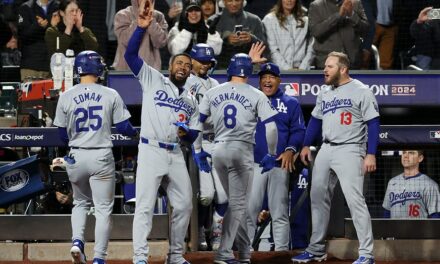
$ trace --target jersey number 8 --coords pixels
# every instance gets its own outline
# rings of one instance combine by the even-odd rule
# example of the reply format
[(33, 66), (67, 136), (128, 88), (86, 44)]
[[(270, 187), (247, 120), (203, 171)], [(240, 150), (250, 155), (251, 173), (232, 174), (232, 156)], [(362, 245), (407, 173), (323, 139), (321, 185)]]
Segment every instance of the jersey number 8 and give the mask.
[(224, 124), (226, 128), (233, 129), (236, 125), (236, 120), (237, 108), (233, 105), (227, 105), (224, 109)]
[[(90, 128), (92, 131), (96, 131), (100, 129), (102, 125), (102, 117), (95, 112), (103, 109), (104, 108), (101, 105), (97, 106), (91, 106), (86, 109), (84, 108), (77, 108), (74, 113), (75, 116), (79, 116), (75, 121), (75, 130), (77, 133), (84, 132), (88, 132)], [(90, 124), (88, 127), (83, 124), (87, 122), (87, 120), (96, 120), (96, 124)]]

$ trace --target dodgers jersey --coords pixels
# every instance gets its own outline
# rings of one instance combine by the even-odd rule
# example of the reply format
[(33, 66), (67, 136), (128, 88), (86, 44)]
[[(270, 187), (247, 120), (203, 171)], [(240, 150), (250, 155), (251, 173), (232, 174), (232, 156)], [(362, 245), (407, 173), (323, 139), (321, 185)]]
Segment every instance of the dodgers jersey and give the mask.
[(425, 174), (420, 173), (411, 177), (406, 177), (402, 174), (394, 177), (389, 181), (383, 203), (383, 208), (390, 211), (391, 218), (428, 218), (428, 216), (434, 213), (440, 212), (439, 198), (440, 197), (438, 184)]
[[(208, 78), (202, 78), (197, 76), (193, 74), (191, 74), (187, 80), (185, 86), (185, 87), (191, 94), (195, 96), (196, 100), (199, 105), (201, 101), (206, 92), (210, 89), (219, 85), (218, 81), (208, 76), (206, 77)], [(213, 133), (214, 130), (213, 125), (211, 121), (211, 118), (208, 118), (206, 122), (204, 122), (203, 127), (203, 132), (206, 133)]]
[(198, 129), (199, 123), (199, 115), (196, 98), (188, 89), (180, 88), (176, 87), (167, 77), (163, 76), (160, 72), (149, 66), (144, 62), (142, 67), (136, 77), (139, 79), (143, 93), (141, 116), (141, 128), (140, 135), (145, 138), (152, 139), (163, 142), (175, 143), (179, 141), (177, 134), (177, 126), (172, 124), (176, 122), (188, 122), (190, 129)]
[(355, 79), (349, 82), (336, 88), (330, 86), (322, 89), (317, 98), (316, 105), (312, 112), (312, 116), (322, 120), (322, 133), (323, 139), (335, 143), (365, 143), (367, 136), (366, 122), (379, 116), (378, 104), (374, 95), (363, 83)]
[(278, 114), (264, 93), (248, 84), (242, 83), (233, 83), (227, 82), (207, 91), (199, 106), (200, 113), (207, 116), (211, 116), (214, 127), (215, 141), (243, 141), (249, 143), (254, 144), (254, 134), (257, 122), (259, 116), (262, 122)]
[(105, 148), (113, 146), (111, 139), (111, 125), (130, 119), (131, 116), (118, 92), (110, 88), (97, 84), (77, 84), (72, 88), (62, 93), (59, 98), (57, 105), (54, 125), (60, 127), (66, 127), (69, 138), (69, 147), (92, 148)]

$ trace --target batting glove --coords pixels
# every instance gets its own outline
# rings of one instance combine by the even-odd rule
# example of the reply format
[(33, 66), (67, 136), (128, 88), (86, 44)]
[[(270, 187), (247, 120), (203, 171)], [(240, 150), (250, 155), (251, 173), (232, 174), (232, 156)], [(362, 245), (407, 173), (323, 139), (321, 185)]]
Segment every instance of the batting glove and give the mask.
[(176, 125), (179, 129), (180, 129), (184, 130), (187, 134), (190, 130), (190, 129), (187, 122), (176, 122), (172, 124)]
[(271, 170), (271, 169), (275, 167), (276, 163), (276, 156), (268, 154), (266, 154), (266, 155), (261, 161), (259, 167), (261, 167), (263, 168), (261, 172), (262, 174), (266, 172)]
[(207, 173), (211, 172), (211, 167), (207, 159), (208, 157), (211, 158), (211, 155), (208, 153), (202, 150), (198, 153), (194, 153), (193, 157), (195, 162), (200, 170), (205, 172)]

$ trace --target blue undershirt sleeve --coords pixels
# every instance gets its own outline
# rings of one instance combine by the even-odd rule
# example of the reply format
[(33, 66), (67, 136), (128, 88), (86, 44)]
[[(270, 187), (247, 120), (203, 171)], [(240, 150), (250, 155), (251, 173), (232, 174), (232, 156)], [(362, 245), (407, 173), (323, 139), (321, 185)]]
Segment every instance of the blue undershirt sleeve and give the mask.
[(386, 218), (390, 218), (391, 216), (390, 211), (385, 209), (384, 208), (384, 212), (383, 217)]
[(368, 139), (367, 150), (367, 154), (370, 154), (375, 155), (376, 153), (379, 142), (380, 124), (379, 117), (377, 117), (367, 121), (368, 131)]
[(118, 132), (127, 136), (136, 136), (138, 132), (137, 131), (132, 125), (130, 121), (128, 119), (116, 124), (115, 123), (116, 129)]
[(208, 117), (207, 115), (200, 113), (199, 117), (199, 121), (202, 123), (204, 123)]
[(322, 134), (322, 120), (316, 118), (312, 116), (311, 117), (308, 124), (305, 135), (304, 142), (303, 146), (310, 146), (319, 139), (319, 138)]
[(138, 54), (141, 43), (144, 35), (146, 31), (147, 30), (142, 28), (138, 27), (137, 27), (133, 33), (128, 43), (126, 51), (124, 55), (124, 57), (129, 67), (136, 76), (138, 75), (143, 64), (143, 60), (140, 58)]
[(67, 145), (69, 141), (68, 135), (67, 133), (67, 129), (64, 127), (58, 127), (58, 133), (61, 140)]

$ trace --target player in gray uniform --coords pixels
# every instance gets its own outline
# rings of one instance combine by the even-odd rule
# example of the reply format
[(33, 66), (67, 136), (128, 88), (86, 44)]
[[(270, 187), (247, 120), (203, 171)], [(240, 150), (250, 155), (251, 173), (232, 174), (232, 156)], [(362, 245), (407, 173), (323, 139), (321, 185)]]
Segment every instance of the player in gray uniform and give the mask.
[(426, 175), (420, 172), (419, 168), (419, 164), (423, 161), (424, 157), (423, 151), (417, 150), (402, 150), (401, 161), (404, 171), (404, 172), (392, 178), (389, 182), (386, 191), (383, 203), (383, 207), (385, 210), (385, 217), (390, 218), (439, 218), (440, 207), (439, 198), (440, 197), (438, 184)]
[[(211, 222), (207, 218), (210, 211), (210, 206), (215, 196), (212, 229), (212, 237), (211, 244), (213, 250), (217, 250), (220, 244), (220, 240), (223, 217), (227, 207), (227, 198), (216, 171), (212, 169), (211, 173), (207, 173), (201, 170), (199, 172), (199, 222), (199, 250), (208, 250), (208, 245), (206, 239), (204, 226), (206, 222)], [(200, 43), (193, 46), (190, 53), (192, 60), (192, 72), (187, 81), (185, 86), (189, 89), (191, 93), (195, 95), (199, 104), (205, 93), (210, 89), (219, 85), (218, 81), (210, 77), (208, 73), (214, 68), (217, 62), (214, 57), (214, 49), (205, 43)], [(211, 155), (213, 145), (214, 135), (213, 123), (209, 120), (203, 124), (203, 134), (202, 149)]]
[[(252, 59), (246, 54), (240, 53), (233, 56), (227, 70), (229, 81), (207, 91), (200, 104), (200, 119), (203, 123), (210, 116), (214, 125), (215, 143), (212, 151), (213, 165), (218, 173), (229, 202), (223, 223), (222, 237), (219, 249), (215, 257), (214, 263), (222, 264), (243, 263), (250, 263), (250, 242), (247, 235), (246, 218), (246, 212), (247, 204), (253, 172), (253, 156), (254, 134), (258, 116), (266, 125), (266, 135), (269, 149), (261, 164), (264, 171), (272, 169), (275, 165), (275, 157), (277, 142), (277, 129), (273, 118), (277, 113), (266, 96), (259, 90), (247, 84), (247, 79), (252, 73)], [(239, 262), (234, 258), (232, 249), (234, 239), (238, 248)]]
[[(168, 78), (144, 62), (138, 55), (140, 44), (146, 31), (155, 28), (150, 26), (155, 22), (152, 15), (154, 8), (150, 0), (143, 0), (140, 5), (140, 12), (137, 19), (137, 27), (129, 41), (125, 56), (126, 61), (141, 85), (142, 91), (142, 102), (141, 125), (137, 172), (136, 173), (136, 206), (133, 225), (133, 231), (134, 263), (148, 263), (148, 247), (147, 238), (151, 231), (153, 214), (158, 189), (162, 182), (166, 182), (166, 192), (172, 208), (170, 236), (170, 247), (166, 262), (173, 264), (189, 264), (182, 256), (184, 250), (184, 239), (188, 228), (192, 207), (192, 190), (189, 175), (180, 145), (180, 140), (187, 140), (191, 143), (197, 136), (197, 131), (192, 129), (199, 127), (199, 116), (196, 98), (184, 86), (191, 70), (191, 59), (188, 54), (177, 54), (171, 58), (169, 70), (170, 74)], [(182, 128), (186, 133), (179, 134)]]
[(359, 241), (359, 257), (353, 264), (374, 264), (373, 239), (370, 215), (363, 194), (364, 173), (374, 171), (376, 167), (375, 155), (378, 143), (380, 126), (378, 105), (372, 92), (361, 82), (349, 77), (349, 61), (346, 54), (338, 52), (331, 52), (327, 57), (324, 70), (325, 82), (329, 87), (322, 89), (317, 98), (316, 105), (312, 112), (312, 116), (308, 125), (304, 142), (304, 146), (300, 154), (301, 159), (306, 165), (311, 159), (311, 152), (309, 147), (322, 135), (323, 144), (317, 155), (313, 169), (313, 173), (311, 189), (312, 233), (309, 246), (303, 253), (292, 258), (293, 262), (303, 263), (325, 260), (327, 256), (325, 252), (325, 241), (330, 214), (331, 201), (335, 185), (339, 179), (341, 186), (353, 219)]
[(84, 253), (84, 233), (87, 215), (90, 209), (94, 204), (96, 221), (95, 228), (94, 264), (104, 264), (107, 253), (107, 249), (111, 228), (111, 214), (113, 209), (115, 189), (115, 164), (112, 151), (111, 130), (112, 124), (116, 124), (118, 131), (130, 136), (134, 136), (138, 133), (131, 125), (129, 121), (130, 115), (120, 95), (114, 90), (96, 83), (104, 68), (101, 56), (93, 51), (83, 51), (77, 55), (74, 65), (75, 72), (80, 75), (81, 82), (60, 95), (56, 110), (54, 125), (59, 127), (60, 136), (70, 147), (69, 156), (64, 157), (67, 162), (66, 168), (73, 190), (74, 206), (71, 217), (73, 244), (71, 248), (72, 262), (76, 264), (87, 262)]

